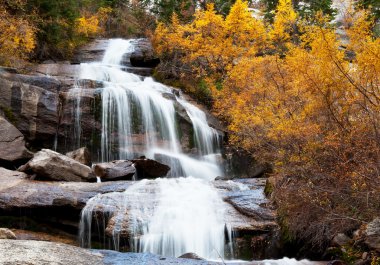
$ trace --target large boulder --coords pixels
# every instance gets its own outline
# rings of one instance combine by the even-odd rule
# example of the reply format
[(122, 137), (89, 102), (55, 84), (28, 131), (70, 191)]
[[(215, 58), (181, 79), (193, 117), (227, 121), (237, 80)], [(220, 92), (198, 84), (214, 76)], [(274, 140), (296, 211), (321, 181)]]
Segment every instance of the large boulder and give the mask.
[(37, 178), (48, 180), (64, 181), (85, 182), (92, 182), (96, 181), (96, 176), (92, 172), (91, 168), (78, 162), (71, 158), (48, 149), (42, 149), (41, 151), (37, 152), (31, 160), (25, 165), (20, 168), (20, 171), (33, 173), (36, 174)]
[(151, 159), (142, 158), (133, 160), (132, 161), (137, 172), (137, 178), (139, 179), (143, 179), (147, 178), (148, 179), (161, 177), (165, 177), (168, 173), (170, 169), (170, 167), (166, 165)]
[(135, 167), (133, 166), (133, 162), (126, 160), (116, 160), (109, 162), (96, 164), (94, 167), (94, 171), (96, 175), (100, 177), (102, 181), (127, 180), (132, 180), (133, 177), (136, 171)]
[(66, 153), (66, 157), (67, 156), (77, 161), (82, 164), (89, 166), (91, 166), (92, 162), (91, 155), (87, 147), (83, 147), (76, 150)]
[(27, 150), (25, 146), (25, 142), (24, 137), (18, 129), (4, 118), (5, 117), (0, 116), (0, 161), (3, 160), (7, 161), (12, 162), (19, 160), (24, 160), (28, 159), (32, 157), (32, 153)]

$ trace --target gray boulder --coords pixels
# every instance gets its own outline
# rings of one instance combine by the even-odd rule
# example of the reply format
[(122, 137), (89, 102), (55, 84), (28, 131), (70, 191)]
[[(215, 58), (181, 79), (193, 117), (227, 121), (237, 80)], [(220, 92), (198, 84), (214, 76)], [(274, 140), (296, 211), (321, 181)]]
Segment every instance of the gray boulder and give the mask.
[(139, 159), (132, 160), (137, 171), (137, 175), (138, 179), (142, 179), (146, 178), (150, 179), (151, 178), (165, 177), (168, 173), (170, 171), (170, 167), (166, 165), (151, 159), (141, 158)]
[(94, 171), (96, 175), (100, 177), (102, 181), (128, 180), (132, 179), (136, 171), (135, 167), (134, 167), (132, 162), (127, 160), (117, 160), (109, 162), (96, 164), (94, 167)]
[(32, 157), (32, 153), (27, 150), (25, 146), (25, 142), (24, 137), (19, 130), (4, 118), (5, 117), (0, 116), (0, 160), (3, 160), (11, 162), (15, 161), (20, 160), (28, 159)]
[(26, 165), (22, 166), (19, 170), (23, 172), (28, 172), (36, 174), (37, 178), (44, 179), (60, 181), (85, 182), (92, 182), (96, 181), (96, 176), (92, 173), (92, 169), (90, 167), (86, 166), (71, 158), (48, 149), (42, 149), (41, 151), (37, 152), (34, 156)]

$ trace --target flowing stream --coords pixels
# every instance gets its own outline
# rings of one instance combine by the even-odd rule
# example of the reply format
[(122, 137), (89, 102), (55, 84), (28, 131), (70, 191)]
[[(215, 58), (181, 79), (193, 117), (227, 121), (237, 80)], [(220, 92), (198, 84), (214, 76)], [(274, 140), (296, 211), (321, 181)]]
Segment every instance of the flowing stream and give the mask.
[[(100, 208), (104, 213), (104, 222), (113, 223), (111, 227), (104, 228), (108, 236), (112, 237), (112, 248), (118, 250), (121, 238), (128, 233), (130, 248), (136, 252), (146, 252), (176, 257), (189, 252), (193, 252), (207, 259), (225, 258), (225, 249), (230, 249), (231, 232), (224, 220), (225, 205), (217, 191), (209, 182), (223, 173), (217, 161), (220, 154), (220, 134), (208, 125), (205, 113), (187, 101), (180, 95), (173, 94), (173, 89), (157, 82), (149, 77), (144, 77), (124, 71), (122, 63), (134, 49), (133, 40), (114, 39), (110, 41), (102, 62), (82, 63), (78, 79), (88, 79), (103, 82), (102, 95), (102, 123), (100, 152), (102, 161), (110, 161), (116, 159), (131, 159), (141, 155), (161, 161), (171, 167), (169, 178), (137, 181), (122, 193), (116, 192), (93, 197), (82, 211), (80, 230), (81, 245), (85, 247), (91, 247), (91, 235), (93, 230), (94, 217)], [(185, 109), (193, 128), (195, 145), (197, 152), (189, 156), (182, 151), (177, 120), (176, 108)], [(75, 138), (80, 140), (80, 128), (73, 130), (78, 133)], [(80, 119), (80, 112), (76, 111), (75, 118)], [(76, 121), (75, 125), (80, 126), (80, 121)], [(77, 86), (74, 92), (79, 92)]]

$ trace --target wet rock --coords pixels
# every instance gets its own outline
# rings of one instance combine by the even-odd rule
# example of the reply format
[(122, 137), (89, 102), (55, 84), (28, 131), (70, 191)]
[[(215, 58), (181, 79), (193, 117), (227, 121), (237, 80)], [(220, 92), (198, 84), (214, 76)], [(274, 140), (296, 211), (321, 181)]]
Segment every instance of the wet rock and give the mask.
[(66, 153), (66, 157), (67, 156), (77, 161), (82, 164), (89, 166), (91, 166), (92, 162), (91, 155), (87, 147), (83, 147), (76, 150)]
[(0, 239), (17, 239), (15, 234), (9, 229), (5, 228), (0, 228)]
[(4, 118), (5, 117), (0, 116), (0, 161), (2, 160), (10, 162), (14, 162), (18, 160), (26, 160), (32, 158), (32, 153), (27, 150), (25, 146), (25, 142), (24, 137), (18, 129)]
[(157, 154), (154, 154), (154, 159), (158, 161), (163, 164), (171, 165), (170, 171), (168, 172), (167, 176), (177, 177), (180, 176), (185, 176), (184, 171), (178, 158), (174, 157), (159, 153), (155, 153)]
[(147, 39), (138, 39), (134, 41), (135, 46), (135, 50), (131, 53), (130, 58), (130, 63), (135, 67), (142, 67), (153, 68), (157, 66), (160, 62), (159, 58), (155, 57), (154, 54), (153, 48), (150, 41)]
[[(94, 143), (100, 143), (101, 139), (101, 89), (82, 89), (78, 91), (63, 92), (59, 94), (60, 101), (58, 133), (58, 147), (71, 146), (77, 146), (78, 142), (83, 146), (93, 146)], [(78, 139), (77, 130), (74, 125), (77, 124), (76, 117), (77, 105), (80, 101), (80, 126), (81, 132), (80, 139)], [(97, 152), (91, 149), (92, 159), (97, 160)], [(63, 150), (66, 152), (72, 150)]]
[(273, 221), (275, 220), (275, 216), (274, 212), (270, 210), (266, 205), (270, 203), (265, 197), (262, 190), (242, 190), (240, 191), (233, 191), (226, 194), (224, 200), (234, 206), (238, 211), (247, 216), (255, 218), (257, 220), (264, 220)]
[(113, 161), (105, 163), (100, 163), (95, 165), (94, 167), (94, 171), (96, 175), (100, 177), (102, 181), (128, 180), (132, 180), (133, 177), (136, 171), (135, 167), (133, 166), (133, 162), (126, 160), (115, 160), (117, 161)]
[(35, 265), (48, 264), (54, 264), (67, 265), (72, 264), (95, 265), (99, 265), (103, 264), (103, 256), (92, 252), (88, 250), (64, 244), (40, 241), (16, 240), (0, 240), (0, 260), (0, 264), (12, 264), (16, 265), (21, 264)]
[(332, 245), (337, 247), (341, 247), (346, 245), (350, 243), (351, 239), (349, 237), (342, 233), (340, 233), (335, 236), (334, 237), (332, 241)]
[(93, 89), (100, 88), (104, 87), (104, 83), (100, 81), (94, 80), (85, 79), (81, 79), (77, 81), (77, 85), (81, 88), (86, 89)]
[(108, 40), (106, 39), (97, 39), (80, 48), (75, 54), (73, 58), (72, 63), (79, 64), (79, 63), (101, 61), (103, 57), (104, 53), (108, 46)]
[(194, 253), (186, 253), (182, 255), (177, 258), (189, 259), (200, 260), (204, 260), (203, 258)]
[(234, 178), (255, 178), (262, 177), (266, 173), (271, 172), (271, 165), (264, 163), (260, 163), (255, 159), (253, 155), (244, 150), (240, 148), (236, 148), (229, 146), (225, 147), (226, 164), (226, 168), (227, 174)]
[(235, 181), (214, 181), (213, 185), (219, 190), (223, 200), (227, 202), (226, 223), (229, 223), (235, 232), (245, 234), (253, 234), (251, 233), (259, 234), (263, 232), (267, 233), (271, 231), (275, 231), (278, 229), (278, 225), (275, 220), (276, 212), (270, 208), (269, 200), (267, 200), (263, 192), (265, 184), (265, 179), (240, 179)]
[(69, 181), (80, 182), (87, 181), (91, 182), (96, 181), (96, 176), (92, 172), (91, 168), (78, 162), (71, 158), (48, 149), (42, 149), (41, 151), (37, 152), (31, 160), (27, 164), (20, 168), (20, 171), (27, 172), (31, 172), (37, 175), (38, 178), (48, 180), (65, 181)]
[(151, 159), (142, 158), (133, 160), (132, 161), (137, 172), (137, 178), (139, 179), (165, 177), (168, 173), (170, 169), (170, 167), (164, 164), (163, 164)]

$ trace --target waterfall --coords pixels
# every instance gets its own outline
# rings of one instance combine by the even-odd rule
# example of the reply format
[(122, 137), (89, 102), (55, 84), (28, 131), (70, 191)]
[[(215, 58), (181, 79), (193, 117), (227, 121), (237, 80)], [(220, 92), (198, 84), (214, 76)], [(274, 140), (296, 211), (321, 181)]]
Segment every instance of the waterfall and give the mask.
[[(115, 192), (96, 196), (89, 200), (81, 215), (80, 231), (81, 245), (85, 247), (91, 247), (91, 235), (95, 221), (98, 231), (103, 230), (111, 240), (110, 248), (120, 250), (120, 240), (128, 235), (130, 247), (135, 252), (149, 252), (169, 256), (178, 256), (187, 252), (192, 252), (209, 259), (224, 257), (224, 250), (227, 246), (226, 233), (226, 225), (224, 220), (225, 206), (217, 191), (209, 182), (222, 173), (215, 157), (220, 156), (220, 138), (216, 130), (209, 126), (204, 112), (180, 96), (174, 96), (172, 88), (159, 83), (148, 77), (143, 77), (124, 71), (122, 63), (134, 49), (132, 40), (111, 39), (102, 62), (82, 63), (79, 79), (88, 79), (103, 82), (101, 95), (102, 113), (101, 112), (102, 125), (100, 149), (101, 161), (108, 161), (116, 159), (130, 159), (142, 155), (162, 162), (169, 165), (171, 169), (168, 178), (152, 180), (142, 180), (135, 182), (123, 193)], [(181, 149), (176, 110), (179, 104), (183, 107), (191, 121), (194, 133), (194, 139), (198, 153), (191, 156), (184, 153)], [(232, 231), (227, 231), (229, 236)], [(101, 209), (102, 215), (98, 215)]]

